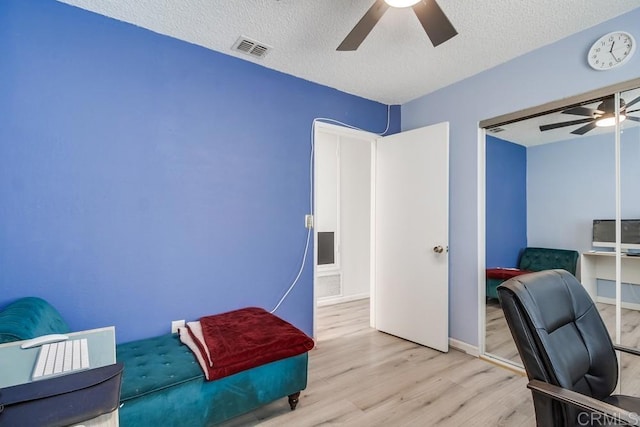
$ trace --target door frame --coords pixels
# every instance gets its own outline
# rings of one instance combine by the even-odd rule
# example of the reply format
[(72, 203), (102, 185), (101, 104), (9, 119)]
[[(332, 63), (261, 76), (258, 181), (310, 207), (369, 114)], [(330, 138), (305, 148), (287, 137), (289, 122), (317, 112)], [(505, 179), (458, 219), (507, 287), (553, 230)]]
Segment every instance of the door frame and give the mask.
[(478, 348), (480, 356), (485, 356), (486, 352), (485, 346), (486, 330), (486, 225), (486, 129), (481, 127), (478, 130), (478, 148), (477, 157), (478, 161), (477, 168), (478, 173), (477, 180), (477, 204), (478, 210), (477, 219), (478, 241), (477, 256), (478, 286)]
[[(371, 177), (375, 178), (375, 144), (380, 135), (366, 131), (318, 121), (314, 123), (313, 136), (313, 214), (315, 219), (316, 214), (317, 198), (316, 184), (318, 177), (318, 172), (316, 150), (316, 133), (319, 131), (329, 132), (338, 136), (344, 136), (366, 140), (370, 140), (371, 146)], [(313, 231), (313, 281), (313, 337), (317, 340), (317, 309), (318, 301), (316, 293), (316, 279), (318, 274), (317, 259), (317, 233), (314, 226)], [(370, 249), (370, 282), (369, 286), (370, 300), (370, 326), (375, 328), (375, 306), (374, 302), (375, 294), (373, 273), (375, 270), (374, 260), (372, 256), (375, 245), (374, 234), (372, 230)], [(372, 178), (370, 187), (372, 200), (370, 211), (370, 221), (374, 221), (373, 199), (375, 192), (375, 182)]]
[[(370, 173), (370, 211), (369, 215), (370, 223), (370, 244), (369, 257), (370, 261), (369, 282), (369, 311), (370, 327), (376, 330), (376, 265), (375, 258), (377, 241), (375, 232), (376, 216), (375, 208), (376, 204), (376, 183), (377, 161), (376, 149), (378, 140), (384, 136), (359, 129), (336, 125), (331, 123), (315, 121), (312, 134), (313, 142), (313, 210), (312, 215), (316, 216), (317, 202), (316, 184), (318, 176), (316, 149), (316, 136), (318, 131), (324, 131), (339, 136), (345, 136), (370, 141), (371, 146)], [(313, 306), (313, 337), (317, 340), (317, 313), (318, 299), (316, 293), (316, 280), (318, 273), (318, 268), (316, 264), (317, 256), (317, 233), (314, 227), (313, 232), (313, 278), (312, 282)], [(447, 171), (448, 179), (450, 179), (450, 171)], [(451, 338), (447, 336), (447, 343)], [(447, 235), (447, 248), (449, 244)]]

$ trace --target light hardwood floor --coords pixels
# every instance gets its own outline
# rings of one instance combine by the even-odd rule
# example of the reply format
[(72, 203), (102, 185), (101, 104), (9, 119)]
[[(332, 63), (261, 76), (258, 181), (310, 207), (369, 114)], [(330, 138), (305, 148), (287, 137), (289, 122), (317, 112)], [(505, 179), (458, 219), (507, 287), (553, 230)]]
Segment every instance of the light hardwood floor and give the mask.
[(310, 352), (308, 387), (302, 392), (298, 409), (290, 412), (286, 397), (258, 410), (225, 423), (223, 427), (244, 426), (439, 426), (535, 426), (535, 421), (530, 392), (526, 388), (527, 379), (505, 369), (455, 350), (443, 353), (370, 329), (368, 299), (343, 304), (318, 308), (318, 335), (316, 348)]
[(497, 299), (488, 299), (486, 303), (486, 312), (485, 347), (486, 352), (512, 362), (518, 365), (523, 365), (505, 319), (503, 312)]

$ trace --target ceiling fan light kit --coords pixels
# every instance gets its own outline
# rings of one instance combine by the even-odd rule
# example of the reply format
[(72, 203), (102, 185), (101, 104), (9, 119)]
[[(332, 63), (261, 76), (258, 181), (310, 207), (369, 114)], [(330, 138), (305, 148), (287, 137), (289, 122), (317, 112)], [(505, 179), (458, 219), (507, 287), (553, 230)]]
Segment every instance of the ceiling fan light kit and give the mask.
[(385, 0), (385, 1), (389, 6), (397, 8), (401, 8), (410, 7), (422, 0)]
[[(595, 125), (598, 127), (608, 127), (613, 126), (616, 124), (616, 120), (615, 115), (607, 115), (600, 118), (595, 121)], [(626, 119), (626, 115), (620, 113), (619, 118), (620, 123), (624, 121)]]

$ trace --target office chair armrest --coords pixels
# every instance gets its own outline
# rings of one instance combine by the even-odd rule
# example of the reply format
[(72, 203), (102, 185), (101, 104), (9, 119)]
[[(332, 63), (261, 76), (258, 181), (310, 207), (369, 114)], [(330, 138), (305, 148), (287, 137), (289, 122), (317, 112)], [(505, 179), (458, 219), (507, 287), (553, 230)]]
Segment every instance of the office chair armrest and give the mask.
[(602, 414), (607, 420), (624, 423), (630, 425), (638, 425), (640, 422), (640, 416), (636, 413), (628, 411), (624, 409), (571, 390), (563, 388), (538, 380), (531, 380), (526, 386), (535, 393), (538, 393), (564, 403), (572, 405), (587, 411)]
[(637, 356), (640, 356), (640, 349), (624, 346), (614, 344), (614, 349), (620, 351)]

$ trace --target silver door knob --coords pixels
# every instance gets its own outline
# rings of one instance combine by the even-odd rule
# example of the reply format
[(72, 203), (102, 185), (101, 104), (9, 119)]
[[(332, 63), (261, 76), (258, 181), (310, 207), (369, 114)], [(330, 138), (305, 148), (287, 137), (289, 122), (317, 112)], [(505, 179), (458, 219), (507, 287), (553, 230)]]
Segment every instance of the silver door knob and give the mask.
[(434, 247), (433, 250), (436, 253), (442, 253), (444, 252), (444, 248), (442, 246), (438, 245)]

